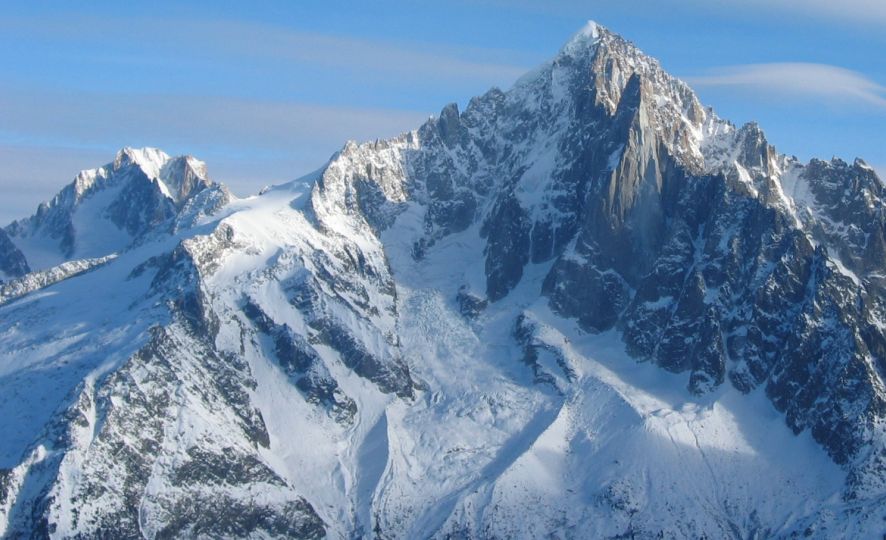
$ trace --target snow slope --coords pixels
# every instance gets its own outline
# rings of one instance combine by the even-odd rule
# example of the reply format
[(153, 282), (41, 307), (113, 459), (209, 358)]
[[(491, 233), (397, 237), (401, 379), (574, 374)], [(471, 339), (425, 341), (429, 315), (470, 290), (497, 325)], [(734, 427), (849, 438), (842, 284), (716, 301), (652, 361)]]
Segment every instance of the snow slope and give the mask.
[[(882, 185), (862, 161), (798, 164), (773, 150), (755, 125), (736, 128), (700, 105), (691, 90), (622, 38), (591, 22), (552, 59), (505, 92), (493, 89), (461, 112), (452, 104), (417, 130), (387, 141), (347, 145), (317, 172), (245, 199), (222, 196), (210, 186), (186, 196), (206, 173), (186, 159), (175, 176), (160, 151), (123, 152), (139, 178), (174, 209), (161, 220), (137, 220), (139, 241), (122, 240), (116, 257), (72, 261), (4, 283), (0, 307), (0, 535), (59, 537), (452, 538), (875, 537), (886, 518), (883, 302)], [(84, 199), (71, 215), (81, 251), (114, 244), (84, 239), (109, 199), (121, 200), (110, 187)]]

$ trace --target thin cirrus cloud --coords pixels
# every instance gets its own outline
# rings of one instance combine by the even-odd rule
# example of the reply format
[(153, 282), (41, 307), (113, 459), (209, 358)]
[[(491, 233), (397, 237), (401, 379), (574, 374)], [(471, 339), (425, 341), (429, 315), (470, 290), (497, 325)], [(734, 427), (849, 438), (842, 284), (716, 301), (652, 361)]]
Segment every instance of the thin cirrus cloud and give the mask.
[[(843, 0), (839, 1), (829, 0), (750, 0), (750, 3), (761, 6), (795, 12), (804, 15), (808, 15), (869, 25), (879, 25), (886, 24), (886, 3), (882, 0)], [(749, 2), (745, 0), (740, 3), (746, 7)]]
[(827, 100), (833, 104), (867, 105), (886, 110), (886, 87), (855, 71), (831, 65), (811, 63), (764, 63), (729, 66), (714, 69), (704, 75), (684, 77), (689, 84), (699, 87), (730, 87), (756, 92), (763, 92), (767, 95), (778, 95), (793, 98), (812, 98), (820, 100)]
[[(436, 51), (432, 49), (424, 50), (413, 46), (284, 29), (261, 25), (216, 21), (191, 25), (190, 30), (205, 35), (208, 40), (224, 35), (224, 41), (215, 41), (214, 46), (239, 54), (250, 53), (258, 57), (276, 57), (288, 59), (298, 62), (363, 71), (392, 72), (412, 77), (431, 77), (444, 80), (448, 79), (492, 81), (512, 81), (524, 73), (527, 67), (489, 61), (466, 60), (463, 55), (472, 51)], [(473, 51), (481, 56), (501, 54), (506, 51)]]
[[(139, 48), (141, 44), (151, 44), (147, 50), (134, 54), (109, 53), (104, 50), (97, 58), (138, 64), (174, 61), (185, 55), (239, 67), (244, 59), (278, 62), (273, 69), (292, 69), (300, 65), (310, 65), (384, 77), (396, 76), (401, 80), (476, 83), (480, 86), (508, 85), (525, 72), (534, 59), (528, 61), (525, 55), (507, 50), (461, 47), (428, 43), (400, 42), (326, 34), (253, 22), (218, 19), (175, 19), (144, 17), (121, 19), (74, 15), (63, 19), (36, 19), (29, 17), (8, 18), (0, 22), (0, 30), (29, 39), (37, 36), (52, 40), (65, 39), (82, 44), (115, 42), (121, 45)], [(93, 35), (81, 33), (81, 28), (102, 28), (102, 33)], [(164, 39), (158, 42), (156, 36), (161, 30)]]
[(123, 140), (127, 137), (154, 139), (175, 144), (197, 143), (247, 149), (264, 148), (277, 150), (292, 149), (294, 145), (336, 142), (339, 146), (349, 139), (363, 140), (391, 136), (418, 126), (429, 115), (424, 112), (394, 109), (329, 106), (295, 102), (203, 96), (118, 94), (4, 89), (0, 86), (0, 135), (25, 141), (49, 137), (93, 145)]

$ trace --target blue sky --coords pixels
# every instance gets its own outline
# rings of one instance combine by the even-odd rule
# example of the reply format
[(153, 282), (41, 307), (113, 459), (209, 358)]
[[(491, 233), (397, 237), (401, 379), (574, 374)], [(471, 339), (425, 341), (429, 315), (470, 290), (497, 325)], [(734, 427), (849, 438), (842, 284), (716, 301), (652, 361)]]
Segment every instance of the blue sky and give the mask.
[(696, 89), (704, 103), (735, 123), (757, 120), (780, 151), (803, 158), (860, 157), (886, 172), (886, 3), (881, 0), (687, 0), (557, 1), (399, 1), (347, 2), (305, 0), (298, 2), (152, 2), (137, 6), (127, 2), (0, 2), (0, 223), (30, 214), (41, 200), (48, 199), (80, 170), (107, 163), (121, 146), (157, 146), (172, 154), (190, 153), (206, 161), (211, 175), (244, 196), (264, 185), (289, 180), (317, 168), (348, 139), (363, 140), (390, 136), (414, 127), (452, 101), (462, 104), (494, 85), (507, 88), (521, 73), (546, 60), (590, 18), (629, 38)]

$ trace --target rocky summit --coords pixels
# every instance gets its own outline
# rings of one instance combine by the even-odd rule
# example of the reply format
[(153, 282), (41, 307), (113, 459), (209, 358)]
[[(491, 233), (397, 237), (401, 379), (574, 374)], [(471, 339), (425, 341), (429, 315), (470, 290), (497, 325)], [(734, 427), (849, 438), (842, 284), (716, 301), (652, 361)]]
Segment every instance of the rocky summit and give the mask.
[(774, 149), (756, 124), (735, 127), (701, 104), (691, 89), (619, 35), (590, 22), (547, 62), (506, 90), (492, 89), (460, 109), (452, 103), (417, 129), (393, 139), (347, 144), (316, 173), (241, 200), (210, 179), (203, 162), (150, 149), (124, 149), (106, 166), (83, 173), (35, 213), (0, 230), (0, 535), (16, 538), (250, 537), (263, 538), (871, 538), (886, 530), (886, 189), (873, 170), (860, 159), (801, 162)]

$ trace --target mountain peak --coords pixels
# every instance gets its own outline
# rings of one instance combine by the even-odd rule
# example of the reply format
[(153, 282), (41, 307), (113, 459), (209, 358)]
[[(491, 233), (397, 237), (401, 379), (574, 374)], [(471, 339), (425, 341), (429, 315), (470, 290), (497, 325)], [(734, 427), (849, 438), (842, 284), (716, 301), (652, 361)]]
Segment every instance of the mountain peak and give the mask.
[(606, 32), (608, 30), (594, 20), (588, 20), (581, 29), (574, 33), (569, 42), (583, 41), (581, 40), (595, 40), (599, 38), (602, 32)]
[(160, 149), (152, 147), (135, 148), (127, 146), (118, 151), (111, 166), (113, 171), (118, 171), (122, 168), (129, 166), (136, 166), (153, 182), (157, 184), (164, 195), (177, 203), (187, 198), (195, 188), (199, 190), (213, 183), (209, 179), (205, 163), (189, 155), (172, 157)]
[(11, 224), (4, 230), (14, 245), (23, 253), (30, 268), (45, 269), (74, 258), (88, 258), (104, 256), (113, 251), (119, 251), (156, 232), (165, 233), (178, 227), (178, 221), (212, 212), (232, 197), (222, 185), (213, 183), (208, 176), (205, 163), (189, 155), (172, 157), (160, 149), (151, 147), (135, 148), (126, 146), (117, 152), (113, 161), (97, 168), (82, 171), (50, 201), (42, 203), (34, 215)]
[(592, 20), (588, 20), (586, 24), (573, 35), (560, 50), (560, 55), (571, 56), (593, 47), (598, 43), (603, 33), (608, 32), (604, 27)]
[(151, 178), (155, 178), (159, 177), (161, 168), (171, 159), (169, 155), (157, 148), (150, 147), (134, 148), (127, 146), (118, 151), (113, 162), (113, 169), (118, 170), (123, 167), (129, 165), (137, 165)]

